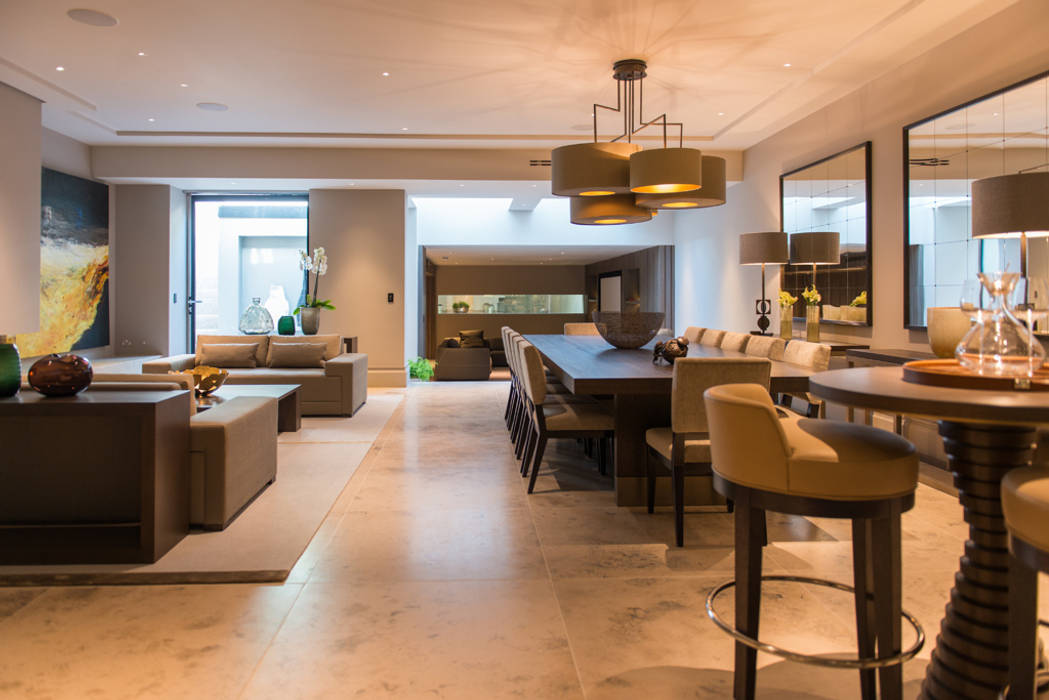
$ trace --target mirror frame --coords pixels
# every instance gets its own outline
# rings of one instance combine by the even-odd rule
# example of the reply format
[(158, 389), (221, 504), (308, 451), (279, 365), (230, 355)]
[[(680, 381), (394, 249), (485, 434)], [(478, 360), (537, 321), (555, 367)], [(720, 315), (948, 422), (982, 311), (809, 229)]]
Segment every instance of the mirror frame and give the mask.
[[(781, 174), (779, 180), (780, 230), (784, 231), (785, 216), (784, 205), (784, 181), (790, 176), (822, 164), (841, 156), (862, 149), (864, 154), (865, 232), (865, 243), (867, 259), (865, 288), (868, 294), (866, 323), (837, 321), (820, 318), (820, 324), (858, 327), (869, 327), (873, 325), (873, 236), (872, 215), (873, 211), (872, 194), (872, 142), (868, 140)], [(794, 316), (794, 321), (804, 321), (805, 317)], [(784, 265), (783, 272), (789, 267), (790, 263)], [(834, 265), (827, 268), (833, 269)]]
[[(902, 249), (903, 271), (903, 326), (907, 330), (927, 331), (927, 325), (909, 324), (909, 314), (911, 297), (910, 274), (910, 262), (908, 252), (910, 240), (910, 153), (909, 132), (913, 129), (940, 118), (969, 107), (973, 105), (1035, 82), (1049, 78), (1049, 70), (1021, 80), (1004, 87), (976, 97), (906, 125), (902, 129), (902, 146), (903, 198), (902, 202), (903, 226)], [(984, 242), (980, 241), (981, 251)]]

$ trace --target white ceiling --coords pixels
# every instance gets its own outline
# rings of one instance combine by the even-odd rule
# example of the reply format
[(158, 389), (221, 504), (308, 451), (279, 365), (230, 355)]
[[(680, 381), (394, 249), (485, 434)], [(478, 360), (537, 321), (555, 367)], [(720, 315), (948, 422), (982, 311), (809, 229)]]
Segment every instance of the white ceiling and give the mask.
[(426, 246), (426, 257), (437, 265), (584, 265), (642, 250), (648, 246), (509, 246)]
[[(44, 125), (90, 144), (265, 144), (278, 145), (534, 147), (588, 139), (591, 103), (616, 101), (610, 66), (617, 58), (640, 57), (648, 60), (646, 116), (667, 112), (672, 120), (684, 121), (687, 137), (725, 149), (744, 148), (1015, 2), (1010, 0), (608, 0), (596, 2), (476, 0), (186, 0), (180, 1), (90, 0), (90, 7), (117, 17), (117, 27), (93, 27), (67, 18), (73, 0), (3, 0), (0, 4), (0, 80), (45, 100)], [(194, 106), (204, 100), (229, 104), (227, 112), (205, 112)], [(601, 128), (611, 134), (619, 122), (609, 116)]]

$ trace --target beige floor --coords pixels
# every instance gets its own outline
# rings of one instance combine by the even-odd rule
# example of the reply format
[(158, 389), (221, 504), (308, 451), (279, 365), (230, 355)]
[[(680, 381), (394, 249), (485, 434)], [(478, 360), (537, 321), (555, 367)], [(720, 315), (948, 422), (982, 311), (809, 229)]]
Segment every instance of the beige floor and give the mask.
[[(706, 590), (731, 575), (731, 516), (693, 513), (686, 520), (688, 548), (673, 548), (671, 516), (613, 507), (610, 487), (570, 441), (555, 448), (533, 496), (526, 496), (501, 422), (506, 385), (492, 382), (415, 384), (283, 585), (245, 585), (0, 589), (0, 698), (547, 698), (723, 698), (729, 696), (732, 644), (704, 616)], [(904, 518), (904, 606), (916, 614), (934, 639), (965, 532), (957, 503), (945, 494), (921, 486), (916, 508)], [(810, 652), (846, 652), (852, 648), (851, 600), (844, 594), (770, 584), (765, 588), (762, 637)], [(838, 521), (771, 518), (766, 570), (850, 579), (848, 526)], [(815, 669), (761, 656), (759, 698), (847, 699), (857, 695), (854, 673)], [(907, 697), (916, 696), (929, 646), (906, 667)]]

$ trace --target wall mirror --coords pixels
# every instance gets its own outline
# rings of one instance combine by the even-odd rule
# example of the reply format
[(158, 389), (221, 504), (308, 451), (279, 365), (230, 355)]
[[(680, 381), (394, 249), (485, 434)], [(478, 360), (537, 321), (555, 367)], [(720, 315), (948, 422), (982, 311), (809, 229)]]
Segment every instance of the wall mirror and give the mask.
[(821, 323), (859, 326), (872, 324), (871, 247), (870, 141), (859, 145), (782, 175), (780, 179), (782, 230), (791, 235), (807, 232), (831, 231), (839, 233), (839, 255), (837, 263), (824, 265), (790, 264), (784, 266), (780, 287), (799, 299), (794, 306), (794, 318), (805, 318), (805, 302), (800, 293), (813, 282), (821, 295)]
[[(1020, 271), (1020, 243), (1018, 239), (971, 239), (971, 182), (981, 178), (1023, 172), (1047, 171), (1049, 164), (1049, 74), (1043, 74), (905, 127), (903, 132), (905, 149), (904, 324), (910, 329), (925, 329), (928, 307), (958, 305), (964, 282), (982, 271)], [(1028, 275), (1049, 277), (1049, 239), (1032, 237), (1028, 241)]]

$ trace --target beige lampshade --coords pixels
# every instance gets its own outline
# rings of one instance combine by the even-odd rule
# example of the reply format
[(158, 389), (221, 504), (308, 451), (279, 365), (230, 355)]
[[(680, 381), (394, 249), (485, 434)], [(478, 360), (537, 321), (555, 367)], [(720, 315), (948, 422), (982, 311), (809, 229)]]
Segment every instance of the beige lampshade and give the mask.
[(563, 196), (599, 196), (630, 192), (630, 155), (642, 149), (638, 144), (617, 142), (613, 143), (596, 142), (567, 145), (553, 149), (551, 156), (551, 190), (553, 194)]
[(572, 197), (570, 201), (571, 222), (575, 224), (590, 225), (608, 225), (638, 223), (649, 221), (652, 217), (652, 211), (635, 206), (633, 195), (611, 195), (599, 197)]
[(723, 205), (726, 201), (726, 162), (724, 158), (714, 156), (702, 155), (702, 185), (700, 189), (686, 192), (662, 194), (637, 194), (635, 199), (638, 206), (653, 209), (678, 209), (703, 208)]
[(702, 155), (700, 150), (689, 148), (658, 148), (638, 151), (630, 155), (630, 190), (635, 193), (653, 194), (683, 192), (699, 189), (702, 185)]
[(785, 263), (789, 262), (788, 247), (788, 235), (783, 232), (756, 232), (741, 234), (739, 240), (739, 261), (741, 265), (752, 265), (768, 263)]
[(800, 232), (789, 234), (789, 261), (793, 264), (836, 264), (840, 262), (839, 243), (839, 232)]
[(1030, 237), (1049, 237), (1049, 172), (1033, 172), (986, 178), (974, 181), (972, 185), (972, 237), (977, 238), (989, 237), (1014, 238), (1024, 234)]

